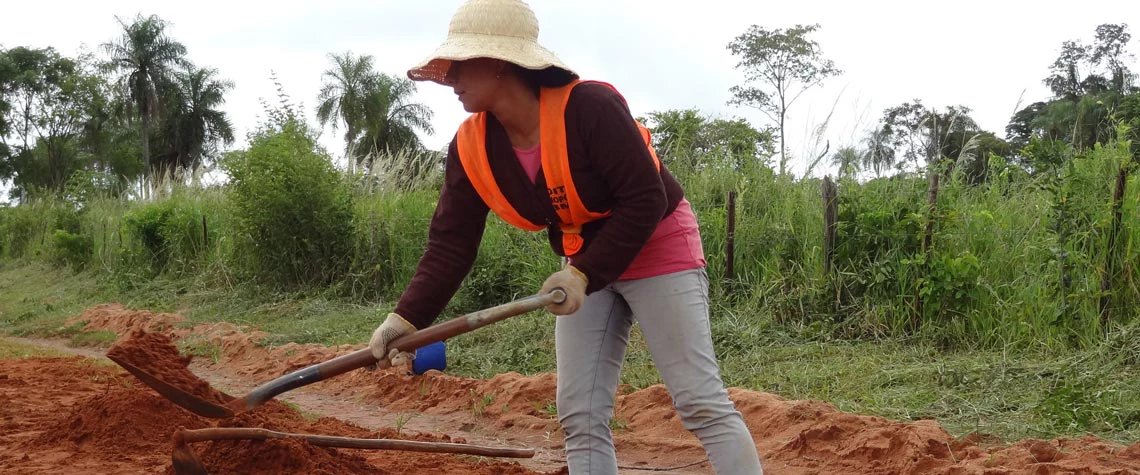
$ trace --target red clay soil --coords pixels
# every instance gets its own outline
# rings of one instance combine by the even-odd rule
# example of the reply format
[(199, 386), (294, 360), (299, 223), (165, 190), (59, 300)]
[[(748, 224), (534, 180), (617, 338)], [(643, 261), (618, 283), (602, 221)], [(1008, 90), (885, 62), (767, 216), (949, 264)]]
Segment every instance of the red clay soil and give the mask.
[[(732, 388), (730, 394), (752, 432), (768, 474), (783, 475), (831, 474), (933, 474), (937, 475), (1070, 474), (1140, 474), (1140, 443), (1126, 446), (1089, 437), (1018, 441), (1007, 445), (975, 436), (952, 437), (935, 420), (905, 422), (845, 413), (822, 401), (790, 401), (768, 393)], [(546, 438), (550, 447), (560, 447), (561, 435), (549, 409), (555, 393), (554, 375), (524, 376), (510, 372), (487, 380), (460, 378), (433, 371), (416, 377), (395, 372), (356, 371), (313, 385), (322, 394), (338, 399), (363, 401), (362, 405), (393, 413), (416, 411), (424, 418), (450, 422), (461, 420), (516, 442)], [(224, 323), (172, 330), (167, 324), (169, 316), (156, 316), (154, 326), (135, 316), (129, 328), (119, 328), (113, 318), (102, 318), (93, 328), (122, 332), (143, 327), (180, 337), (203, 339), (223, 349), (216, 364), (197, 362), (196, 369), (261, 382), (298, 368), (323, 361), (363, 346), (324, 347), (316, 345), (288, 345), (271, 349), (256, 345), (262, 334)], [(701, 460), (706, 456), (695, 438), (682, 427), (666, 390), (660, 385), (617, 396), (615, 417), (627, 425), (614, 433), (620, 461), (626, 466), (671, 467)], [(307, 421), (269, 412), (264, 422), (257, 413), (223, 423), (250, 426), (297, 423), (301, 426), (278, 425), (272, 429), (360, 437), (369, 431), (330, 419)], [(431, 470), (444, 473), (478, 473), (407, 464), (413, 457), (405, 454), (378, 463), (376, 455), (359, 451), (337, 451), (339, 461), (346, 453), (359, 455), (378, 470), (413, 473)], [(193, 447), (205, 460), (228, 451), (221, 443), (201, 443)], [(255, 446), (234, 447), (229, 459), (255, 454)], [(680, 471), (684, 473), (713, 473), (706, 463)], [(13, 457), (0, 448), (0, 472), (4, 472)], [(307, 454), (326, 449), (292, 447)], [(416, 463), (433, 464), (434, 458), (419, 457)], [(0, 437), (3, 447), (11, 447), (5, 435)], [(500, 467), (490, 473), (514, 473)], [(12, 383), (0, 379), (0, 389)], [(271, 452), (283, 461), (288, 456)]]
[[(401, 438), (392, 432), (376, 433), (328, 417), (311, 421), (274, 400), (263, 407), (230, 419), (215, 421), (200, 418), (172, 404), (143, 385), (134, 383), (132, 377), (118, 368), (77, 358), (52, 358), (0, 359), (0, 417), (0, 474), (104, 474), (171, 473), (171, 435), (180, 428), (192, 429), (216, 426), (261, 427), (291, 432), (359, 437)], [(212, 474), (377, 474), (420, 473), (428, 469), (443, 473), (490, 475), (494, 474), (537, 475), (513, 462), (483, 462), (454, 456), (398, 451), (341, 450), (310, 446), (301, 441), (215, 441), (189, 445)], [(449, 440), (444, 436), (434, 440)]]
[(182, 356), (169, 337), (164, 334), (135, 328), (128, 336), (117, 341), (106, 353), (108, 357), (131, 365), (145, 373), (173, 387), (207, 402), (223, 405), (234, 398), (215, 390), (206, 382), (201, 380), (188, 369), (191, 358)]

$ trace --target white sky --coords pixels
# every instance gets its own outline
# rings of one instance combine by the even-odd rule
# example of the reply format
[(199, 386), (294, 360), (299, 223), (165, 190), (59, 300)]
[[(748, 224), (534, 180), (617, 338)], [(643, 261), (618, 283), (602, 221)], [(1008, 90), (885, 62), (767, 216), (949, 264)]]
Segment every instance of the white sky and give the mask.
[[(966, 105), (983, 128), (1002, 136), (1009, 117), (1020, 106), (1048, 97), (1042, 82), (1063, 41), (1080, 39), (1090, 43), (1098, 23), (1128, 23), (1132, 29), (1131, 53), (1140, 53), (1140, 4), (1132, 0), (1037, 1), (967, 0), (936, 2), (891, 0), (847, 1), (737, 1), (531, 0), (541, 28), (539, 41), (584, 77), (611, 82), (626, 96), (635, 115), (670, 109), (697, 108), (713, 115), (746, 117), (755, 127), (767, 124), (767, 118), (756, 110), (727, 106), (729, 88), (743, 82), (725, 45), (754, 23), (770, 29), (815, 23), (822, 25), (813, 38), (844, 73), (807, 94), (791, 109), (788, 130), (793, 170), (802, 175), (807, 157), (824, 150), (805, 138), (835, 105), (827, 135), (832, 149), (857, 143), (887, 108), (918, 98), (929, 106)], [(216, 68), (236, 85), (224, 106), (235, 126), (241, 148), (246, 133), (257, 125), (262, 109), (258, 99), (276, 100), (269, 72), (274, 70), (290, 96), (311, 115), (330, 51), (371, 54), (379, 71), (401, 75), (445, 39), (449, 20), (462, 0), (346, 0), (254, 2), (205, 0), (193, 1), (67, 1), (7, 2), (0, 12), (0, 46), (52, 47), (72, 55), (84, 44), (93, 49), (120, 35), (115, 15), (130, 19), (137, 13), (156, 14), (172, 24), (167, 33), (185, 45), (194, 64)], [(447, 87), (421, 82), (415, 100), (433, 109), (436, 133), (424, 140), (431, 148), (442, 149), (466, 114)], [(339, 135), (327, 130), (321, 141), (338, 157), (344, 145)]]

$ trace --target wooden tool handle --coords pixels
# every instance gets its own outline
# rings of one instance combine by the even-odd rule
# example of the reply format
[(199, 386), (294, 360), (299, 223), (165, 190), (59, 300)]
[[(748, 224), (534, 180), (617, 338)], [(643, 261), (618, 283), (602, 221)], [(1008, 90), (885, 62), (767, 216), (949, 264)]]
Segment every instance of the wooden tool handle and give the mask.
[(533, 448), (505, 448), (453, 443), (413, 441), (390, 439), (369, 439), (289, 433), (279, 432), (261, 428), (211, 428), (195, 430), (182, 430), (175, 434), (175, 445), (212, 440), (256, 440), (279, 439), (302, 439), (312, 445), (342, 448), (393, 450), (471, 455), (516, 458), (531, 458), (536, 454)]
[[(524, 313), (565, 301), (566, 295), (562, 289), (556, 289), (544, 295), (535, 295), (490, 308), (471, 313), (437, 325), (432, 326), (398, 338), (392, 341), (391, 346), (402, 351), (411, 352), (418, 348)], [(233, 402), (237, 412), (257, 407), (275, 396), (287, 391), (377, 363), (370, 350), (365, 348), (285, 375), (254, 388), (248, 395)], [(386, 358), (380, 365), (387, 366), (388, 362)]]

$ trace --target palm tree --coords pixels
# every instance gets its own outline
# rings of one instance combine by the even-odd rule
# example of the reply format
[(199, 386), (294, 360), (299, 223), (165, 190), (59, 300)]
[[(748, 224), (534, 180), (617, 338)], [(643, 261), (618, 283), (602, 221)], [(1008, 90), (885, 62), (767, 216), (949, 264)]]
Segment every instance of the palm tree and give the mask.
[(175, 74), (175, 83), (170, 95), (170, 111), (165, 123), (163, 136), (168, 142), (170, 152), (163, 161), (164, 172), (178, 168), (192, 172), (203, 164), (203, 160), (213, 155), (218, 142), (228, 145), (234, 142), (233, 128), (225, 113), (219, 109), (225, 101), (224, 94), (233, 87), (233, 82), (216, 79), (217, 70), (212, 68), (201, 68), (190, 65), (186, 69)]
[(336, 131), (339, 124), (343, 124), (345, 131), (344, 138), (346, 145), (345, 151), (349, 173), (353, 172), (356, 159), (354, 155), (354, 147), (362, 131), (366, 118), (367, 100), (377, 81), (377, 75), (373, 69), (373, 58), (369, 55), (354, 56), (351, 52), (345, 52), (342, 56), (331, 52), (328, 56), (333, 62), (332, 68), (325, 70), (322, 76), (324, 83), (318, 95), (317, 116), (321, 126), (331, 125), (332, 131)]
[(862, 155), (862, 167), (865, 169), (869, 168), (875, 171), (876, 177), (881, 176), (882, 171), (891, 167), (896, 163), (896, 156), (895, 152), (890, 145), (890, 135), (889, 131), (883, 128), (877, 128), (868, 135), (864, 140), (866, 148)]
[(839, 148), (832, 156), (831, 161), (832, 164), (838, 166), (838, 173), (841, 178), (852, 176), (859, 171), (861, 159), (859, 152), (853, 147), (848, 146)]
[(186, 47), (165, 35), (165, 28), (167, 23), (155, 15), (144, 18), (139, 14), (132, 24), (127, 24), (121, 18), (115, 17), (124, 30), (122, 36), (116, 41), (101, 45), (110, 54), (110, 66), (120, 73), (119, 83), (135, 107), (140, 123), (139, 130), (144, 168), (144, 181), (150, 178), (151, 161), (149, 135), (152, 120), (156, 117), (161, 106), (159, 88), (170, 82), (172, 68), (185, 63)]
[(380, 151), (401, 151), (418, 152), (424, 148), (416, 132), (417, 130), (430, 134), (434, 133), (431, 123), (433, 114), (430, 108), (422, 104), (410, 102), (416, 90), (415, 84), (408, 79), (378, 74), (366, 99), (363, 135), (358, 145), (370, 152), (369, 157), (373, 157)]

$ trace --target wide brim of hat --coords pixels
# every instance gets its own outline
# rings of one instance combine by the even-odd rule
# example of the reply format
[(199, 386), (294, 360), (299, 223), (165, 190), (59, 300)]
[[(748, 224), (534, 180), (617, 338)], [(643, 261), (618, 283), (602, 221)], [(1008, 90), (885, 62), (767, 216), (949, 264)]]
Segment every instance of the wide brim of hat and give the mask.
[(476, 34), (451, 34), (447, 40), (422, 62), (409, 70), (407, 74), (410, 79), (416, 81), (431, 81), (441, 84), (445, 84), (444, 80), (452, 61), (461, 61), (476, 58), (492, 58), (506, 61), (527, 69), (540, 70), (552, 67), (557, 67), (574, 73), (566, 66), (550, 51), (531, 40), (523, 38)]

